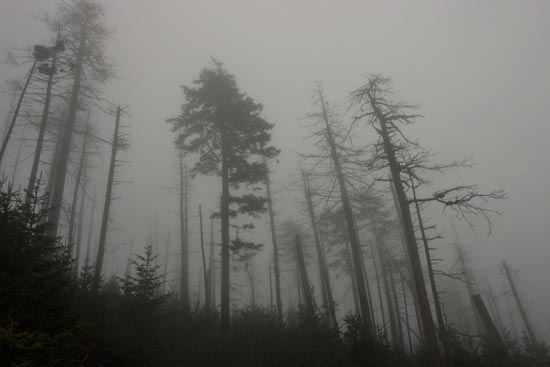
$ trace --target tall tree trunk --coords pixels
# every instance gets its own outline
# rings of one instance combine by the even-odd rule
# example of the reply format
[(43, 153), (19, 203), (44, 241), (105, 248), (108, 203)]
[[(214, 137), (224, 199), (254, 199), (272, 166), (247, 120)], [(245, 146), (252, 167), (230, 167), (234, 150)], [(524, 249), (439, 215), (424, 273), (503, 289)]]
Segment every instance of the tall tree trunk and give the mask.
[(165, 257), (163, 273), (163, 294), (166, 294), (167, 274), (169, 257), (170, 241), (170, 232), (168, 231), (167, 233), (166, 240)]
[[(50, 237), (55, 237), (57, 234), (65, 184), (65, 178), (67, 170), (70, 152), (72, 135), (76, 119), (77, 111), (79, 107), (79, 100), (83, 70), (83, 63), (85, 52), (87, 32), (86, 26), (87, 22), (84, 21), (82, 31), (80, 37), (79, 44), (75, 61), (74, 78), (71, 94), (67, 118), (63, 128), (62, 140), (58, 159), (56, 163), (54, 187), (50, 202), (51, 208), (47, 221), (52, 224), (49, 233)], [(102, 264), (96, 264), (96, 269), (101, 268)]]
[(405, 313), (405, 318), (407, 333), (408, 342), (409, 350), (409, 354), (412, 355), (413, 353), (412, 341), (410, 324), (409, 317), (408, 306), (406, 292), (405, 284), (404, 280), (404, 276), (401, 272), (400, 274), (401, 284), (401, 288), (403, 296), (403, 306)]
[(361, 253), (360, 244), (358, 239), (354, 221), (352, 209), (346, 185), (344, 174), (341, 166), (340, 157), (337, 151), (336, 145), (331, 127), (330, 127), (328, 114), (322, 91), (318, 91), (321, 104), (323, 118), (325, 125), (327, 140), (331, 154), (331, 158), (335, 169), (339, 186), (342, 205), (346, 222), (348, 235), (356, 279), (357, 290), (361, 312), (362, 321), (369, 333), (373, 334), (371, 322), (371, 318), (367, 293), (365, 285), (365, 277), (361, 263)]
[(216, 311), (216, 291), (215, 287), (216, 283), (216, 273), (215, 254), (214, 247), (215, 249), (214, 238), (214, 218), (212, 215), (210, 218), (210, 276), (211, 308)]
[(92, 199), (92, 210), (91, 210), (89, 226), (88, 230), (87, 243), (85, 259), (85, 264), (89, 263), (91, 247), (92, 245), (92, 237), (94, 220), (95, 208), (96, 204), (95, 199), (95, 192), (94, 195)]
[(220, 304), (221, 331), (225, 334), (229, 331), (230, 323), (230, 271), (229, 262), (230, 250), (229, 227), (230, 223), (229, 218), (229, 160), (229, 148), (227, 139), (225, 135), (225, 128), (222, 127), (221, 131), (222, 151), (221, 176), (222, 176), (222, 194), (220, 206), (221, 218), (221, 295)]
[(57, 139), (55, 147), (54, 152), (51, 158), (51, 162), (49, 170), (48, 178), (44, 192), (46, 196), (42, 203), (41, 208), (42, 211), (46, 211), (49, 210), (52, 198), (52, 193), (55, 181), (57, 163), (59, 160), (62, 142), (64, 128), (63, 123), (61, 123), (58, 130)]
[(271, 237), (273, 248), (273, 269), (275, 281), (275, 291), (276, 305), (277, 321), (280, 327), (284, 326), (283, 325), (283, 319), (282, 304), (281, 293), (280, 276), (279, 257), (275, 223), (275, 217), (272, 198), (270, 184), (270, 180), (268, 176), (265, 183), (266, 187), (267, 199), (269, 216), (270, 220)]
[(371, 243), (369, 239), (369, 244), (371, 252), (371, 256), (375, 273), (379, 303), (380, 308), (381, 312), (382, 324), (382, 329), (384, 333), (384, 337), (387, 342), (386, 324), (384, 308), (383, 301), (382, 293), (381, 289), (380, 280), (378, 269), (376, 264), (376, 260), (372, 243)]
[(2, 144), (0, 148), (0, 167), (1, 167), (4, 156), (12, 133), (17, 119), (19, 115), (20, 108), (30, 81), (34, 73), (38, 61), (36, 57), (30, 69), (28, 74), (24, 85), (18, 100), (17, 104), (13, 113), (12, 118), (5, 135)]
[(295, 243), (298, 262), (298, 266), (305, 300), (306, 304), (306, 310), (308, 317), (314, 317), (314, 312), (313, 301), (310, 287), (307, 272), (303, 251), (299, 234), (297, 234), (295, 238)]
[(440, 339), (442, 343), (445, 358), (448, 365), (450, 362), (450, 349), (448, 341), (446, 326), (444, 318), (436, 282), (433, 267), (431, 255), (427, 237), (421, 212), (420, 205), (417, 200), (416, 190), (411, 171), (409, 168), (408, 173), (409, 179), (411, 183), (411, 190), (413, 197), (415, 208), (415, 210), (425, 253), (431, 292), (434, 302), (435, 309)]
[(85, 185), (87, 180), (86, 174), (88, 165), (88, 155), (85, 156), (83, 171), (83, 176), (81, 180), (82, 192), (80, 196), (80, 199), (78, 219), (77, 234), (75, 244), (76, 242), (75, 255), (75, 262), (76, 264), (75, 269), (76, 277), (78, 277), (79, 272), (80, 256), (82, 248), (82, 240), (84, 220), (84, 207), (86, 195), (85, 189)]
[(420, 258), (417, 247), (414, 228), (410, 211), (400, 174), (400, 169), (395, 154), (388, 130), (386, 118), (375, 103), (371, 99), (371, 106), (380, 124), (380, 132), (383, 142), (384, 151), (388, 161), (395, 190), (399, 205), (408, 252), (409, 259), (413, 276), (413, 283), (415, 287), (419, 304), (419, 311), (422, 323), (422, 330), (424, 334), (424, 339), (426, 347), (431, 359), (432, 367), (438, 367), (442, 365), (433, 322), (430, 305), (423, 274)]
[(527, 334), (532, 344), (535, 344), (537, 340), (534, 333), (520, 298), (515, 284), (511, 276), (509, 268), (506, 262), (504, 260), (502, 263), (506, 277), (510, 286), (513, 296), (519, 311), (527, 332)]
[(206, 265), (206, 259), (204, 245), (203, 221), (202, 214), (202, 208), (199, 204), (199, 211), (200, 233), (200, 237), (201, 251), (203, 268), (204, 280), (205, 305), (206, 312), (209, 313), (210, 311), (210, 303), (211, 303), (209, 290), (210, 290), (208, 271)]
[(272, 267), (270, 266), (268, 267), (269, 275), (269, 280), (270, 298), (270, 310), (273, 314), (274, 307), (273, 298), (273, 293), (272, 274)]
[(60, 32), (58, 31), (51, 64), (46, 87), (46, 91), (44, 104), (39, 128), (39, 132), (35, 149), (34, 157), (28, 184), (27, 190), (26, 203), (30, 202), (30, 196), (34, 191), (34, 187), (37, 182), (36, 182), (40, 161), (46, 129), (49, 113), (49, 109), (51, 101), (51, 93), (53, 84), (53, 80), (56, 70), (58, 53), (60, 49), (57, 47), (60, 41)]
[(304, 195), (306, 199), (308, 211), (310, 218), (318, 260), (319, 269), (321, 281), (322, 293), (323, 293), (324, 305), (327, 310), (330, 317), (330, 323), (331, 327), (336, 328), (338, 327), (335, 310), (335, 306), (332, 293), (330, 277), (324, 249), (322, 247), (317, 225), (317, 221), (313, 204), (311, 189), (308, 178), (302, 168), (301, 170), (304, 189)]
[[(403, 247), (403, 250), (406, 258), (409, 258), (407, 246), (405, 240), (405, 236), (403, 220), (394, 186), (393, 186), (391, 175), (389, 177), (389, 186), (392, 196), (399, 224), (400, 229), (399, 233), (400, 237), (400, 241)], [(421, 335), (422, 331), (421, 319), (418, 308), (419, 306), (418, 296), (416, 292), (416, 288), (410, 284), (408, 284), (412, 294), (413, 298), (413, 303), (415, 311), (417, 327)], [(407, 268), (409, 279), (413, 279), (413, 274), (411, 265), (410, 261), (406, 261)]]
[(490, 344), (496, 352), (502, 353), (506, 353), (506, 348), (504, 343), (493, 321), (490, 316), (484, 303), (480, 295), (474, 295), (472, 298), (472, 302), (476, 308), (479, 315), (484, 324), (486, 330), (489, 336)]
[(188, 246), (187, 207), (188, 209), (187, 198), (188, 191), (187, 186), (187, 172), (183, 162), (183, 153), (180, 149), (179, 156), (179, 166), (180, 180), (179, 184), (180, 188), (179, 209), (180, 223), (180, 294), (182, 306), (186, 309), (189, 307), (189, 269)]
[(401, 314), (395, 286), (394, 273), (393, 264), (393, 260), (389, 254), (387, 259), (389, 279), (390, 287), (394, 309), (396, 319), (398, 338), (398, 343), (397, 343), (399, 350), (404, 351), (404, 337), (401, 319)]
[[(73, 191), (73, 195), (71, 203), (71, 209), (69, 219), (68, 238), (68, 247), (72, 248), (74, 244), (73, 240), (74, 230), (74, 224), (76, 215), (76, 211), (79, 189), (83, 183), (82, 182), (82, 176), (85, 169), (86, 152), (87, 146), (87, 142), (89, 130), (89, 121), (90, 111), (88, 108), (88, 112), (86, 124), (86, 130), (84, 136), (83, 135), (82, 149), (76, 176), (75, 181), (75, 186)], [(80, 250), (80, 244), (76, 244), (75, 255), (76, 268), (76, 272), (78, 272), (78, 265)], [(84, 196), (84, 193), (81, 194)]]
[[(93, 287), (94, 290), (98, 291), (100, 286), (104, 259), (106, 240), (112, 196), (112, 191), (116, 162), (116, 154), (118, 146), (119, 133), (120, 117), (121, 111), (120, 106), (117, 109), (114, 133), (113, 138), (110, 164), (106, 189), (101, 228), (96, 261), (95, 266), (95, 271)], [(56, 183), (60, 176), (56, 175)]]

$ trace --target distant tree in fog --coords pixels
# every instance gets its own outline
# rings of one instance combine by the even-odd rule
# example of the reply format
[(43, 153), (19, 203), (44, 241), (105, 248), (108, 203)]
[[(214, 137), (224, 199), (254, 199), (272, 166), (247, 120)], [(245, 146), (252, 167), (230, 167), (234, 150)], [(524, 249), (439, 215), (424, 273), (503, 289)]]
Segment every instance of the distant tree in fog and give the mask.
[(187, 155), (192, 155), (197, 159), (190, 172), (192, 176), (199, 174), (221, 176), (221, 243), (222, 247), (221, 294), (221, 327), (224, 332), (229, 329), (229, 220), (241, 214), (257, 215), (265, 211), (264, 205), (266, 201), (264, 197), (249, 193), (238, 196), (230, 194), (230, 189), (239, 190), (244, 183), (249, 188), (266, 181), (267, 167), (264, 159), (271, 159), (278, 155), (279, 150), (269, 145), (271, 137), (270, 131), (273, 126), (261, 117), (262, 105), (257, 103), (240, 91), (233, 76), (223, 69), (222, 64), (214, 60), (214, 67), (203, 69), (198, 80), (194, 81), (195, 87), (183, 87), (185, 102), (182, 107), (182, 113), (177, 117), (167, 120), (178, 133), (175, 144)]

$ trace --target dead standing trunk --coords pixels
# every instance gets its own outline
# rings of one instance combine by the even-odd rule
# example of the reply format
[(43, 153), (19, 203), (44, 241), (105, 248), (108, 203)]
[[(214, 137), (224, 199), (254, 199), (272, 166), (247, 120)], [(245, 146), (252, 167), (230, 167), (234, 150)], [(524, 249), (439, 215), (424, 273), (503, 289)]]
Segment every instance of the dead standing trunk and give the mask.
[(307, 314), (310, 318), (314, 316), (314, 312), (313, 301), (307, 273), (307, 270), (304, 257), (302, 246), (299, 233), (295, 238), (295, 243), (297, 258), (297, 263), (299, 270), (301, 282), (302, 287), (306, 304), (306, 310)]
[(337, 328), (338, 326), (336, 317), (334, 300), (332, 294), (331, 283), (325, 254), (321, 244), (321, 242), (317, 226), (317, 222), (313, 205), (311, 189), (307, 176), (303, 170), (301, 170), (304, 188), (304, 194), (306, 199), (308, 211), (314, 235), (314, 240), (316, 248), (321, 279), (321, 285), (324, 297), (325, 306), (329, 314), (332, 327)]
[(183, 161), (183, 153), (180, 149), (179, 156), (179, 167), (180, 179), (179, 186), (180, 190), (179, 205), (180, 229), (180, 294), (182, 306), (186, 309), (189, 307), (189, 275), (188, 252), (188, 238), (187, 215), (187, 173)]
[(50, 66), (46, 89), (44, 105), (40, 123), (39, 132), (37, 139), (32, 167), (27, 190), (26, 203), (30, 202), (30, 196), (34, 191), (34, 187), (37, 182), (36, 182), (40, 161), (49, 113), (49, 109), (51, 101), (51, 94), (53, 83), (53, 78), (56, 72), (58, 52), (62, 51), (60, 44), (60, 32), (58, 32), (55, 47), (54, 45), (53, 52), (52, 61)]
[[(106, 243), (106, 236), (108, 228), (111, 201), (112, 199), (112, 191), (116, 162), (116, 155), (119, 138), (119, 130), (121, 109), (119, 105), (117, 109), (114, 134), (113, 136), (111, 156), (108, 178), (105, 198), (103, 212), (101, 229), (95, 266), (95, 272), (93, 286), (94, 290), (98, 291), (100, 286)], [(60, 177), (58, 174), (56, 180)]]
[(524, 324), (529, 338), (531, 343), (534, 344), (537, 342), (536, 338), (530, 323), (520, 298), (514, 282), (511, 276), (509, 268), (506, 262), (503, 260), (502, 265), (504, 269), (505, 275), (509, 283), (513, 296), (518, 308), (521, 317)]
[(376, 117), (380, 124), (380, 128), (379, 133), (382, 138), (384, 151), (386, 155), (390, 169), (391, 175), (403, 222), (403, 226), (406, 244), (413, 277), (413, 283), (417, 294), (419, 310), (426, 348), (431, 358), (432, 367), (437, 367), (441, 366), (441, 360), (434, 327), (429, 300), (427, 292), (416, 242), (415, 233), (410, 211), (400, 174), (399, 164), (398, 164), (388, 130), (386, 117), (379, 109), (374, 100), (370, 97), (370, 103)]
[(363, 272), (361, 251), (353, 216), (350, 200), (346, 185), (344, 174), (341, 166), (340, 157), (337, 151), (336, 144), (329, 122), (329, 118), (322, 92), (319, 88), (320, 103), (322, 110), (322, 116), (325, 126), (327, 141), (331, 153), (331, 157), (336, 174), (339, 186), (342, 205), (347, 227), (347, 231), (350, 247), (352, 257), (353, 267), (356, 279), (357, 292), (361, 314), (362, 321), (367, 330), (372, 333), (371, 315), (365, 283), (365, 276)]
[(274, 212), (270, 184), (270, 180), (268, 176), (265, 183), (266, 185), (266, 189), (268, 209), (270, 220), (271, 237), (273, 248), (273, 270), (275, 281), (275, 295), (276, 303), (277, 321), (280, 327), (284, 326), (283, 325), (282, 301), (281, 296), (280, 275), (279, 258), (277, 239), (276, 235), (275, 220), (275, 216)]
[(222, 160), (221, 165), (222, 187), (222, 194), (220, 206), (221, 216), (221, 301), (220, 299), (221, 307), (220, 313), (221, 323), (221, 330), (224, 334), (229, 331), (230, 323), (230, 270), (229, 263), (230, 257), (229, 218), (229, 160), (229, 148), (224, 125), (221, 129)]
[[(67, 170), (70, 152), (72, 135), (76, 119), (77, 112), (79, 105), (79, 100), (83, 70), (83, 61), (84, 61), (87, 36), (87, 22), (84, 21), (82, 27), (75, 63), (74, 78), (71, 94), (68, 113), (64, 126), (58, 160), (55, 162), (56, 166), (55, 172), (54, 185), (50, 203), (51, 207), (50, 213), (48, 217), (48, 222), (52, 224), (49, 233), (50, 237), (55, 237), (57, 233), (63, 198), (65, 182), (65, 178)], [(101, 267), (101, 264), (96, 264), (96, 271), (98, 266)]]
[(15, 125), (17, 119), (19, 115), (20, 108), (30, 81), (34, 73), (38, 60), (36, 57), (30, 69), (26, 80), (22, 90), (12, 117), (11, 121), (9, 125), (0, 149), (0, 166), (1, 166), (9, 141)]
[(208, 314), (210, 311), (210, 295), (211, 295), (209, 291), (210, 289), (208, 271), (206, 265), (206, 258), (204, 246), (203, 220), (202, 219), (202, 208), (199, 204), (199, 211), (200, 233), (200, 237), (201, 251), (203, 268), (204, 280), (205, 305), (205, 309)]

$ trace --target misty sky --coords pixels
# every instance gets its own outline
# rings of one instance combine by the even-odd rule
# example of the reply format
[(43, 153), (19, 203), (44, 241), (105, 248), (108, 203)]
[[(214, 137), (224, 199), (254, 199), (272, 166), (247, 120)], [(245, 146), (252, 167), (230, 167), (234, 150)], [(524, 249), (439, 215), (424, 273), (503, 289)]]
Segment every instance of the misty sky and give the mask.
[[(309, 145), (302, 140), (308, 133), (303, 127), (302, 117), (313, 109), (311, 97), (317, 80), (322, 82), (329, 100), (345, 109), (347, 94), (362, 83), (367, 73), (381, 73), (392, 77), (399, 98), (419, 106), (419, 112), (425, 117), (407, 131), (444, 160), (473, 156), (476, 166), (471, 170), (434, 181), (434, 190), (442, 186), (463, 183), (479, 183), (482, 189), (504, 188), (510, 199), (493, 205), (502, 215), (493, 217), (494, 225), (492, 237), (486, 237), (487, 229), (481, 223), (474, 234), (464, 223), (457, 223), (463, 241), (476, 268), (499, 277), (498, 263), (503, 259), (520, 271), (523, 293), (536, 323), (537, 331), (550, 339), (550, 265), (550, 244), (548, 233), (550, 221), (549, 167), (550, 143), (550, 3), (545, 1), (244, 1), (119, 0), (105, 2), (105, 23), (113, 29), (108, 54), (115, 62), (119, 78), (104, 86), (105, 97), (114, 103), (126, 106), (130, 114), (122, 119), (130, 135), (131, 149), (123, 156), (132, 162), (121, 170), (122, 179), (134, 181), (118, 189), (121, 199), (114, 204), (117, 230), (111, 242), (121, 242), (131, 238), (141, 242), (149, 233), (156, 214), (163, 230), (177, 231), (175, 196), (169, 192), (176, 182), (176, 156), (172, 144), (173, 136), (165, 119), (176, 116), (183, 101), (181, 85), (189, 85), (214, 56), (235, 76), (240, 88), (264, 106), (264, 117), (276, 125), (273, 132), (274, 142), (283, 151), (273, 176), (279, 193), (278, 214), (283, 219), (296, 214), (286, 187), (297, 166), (294, 151), (307, 152)], [(54, 0), (0, 0), (0, 49), (47, 43), (51, 36), (33, 15), (55, 11)], [(201, 203), (209, 211), (214, 209), (216, 185), (212, 180), (203, 180), (193, 188), (193, 205)], [(97, 123), (106, 139), (112, 134), (112, 118), (101, 115)], [(22, 75), (27, 71), (0, 66), (0, 79)], [(7, 114), (10, 96), (0, 95), (0, 120)], [(446, 212), (437, 222), (442, 230), (449, 230)], [(96, 181), (99, 196), (106, 181), (100, 174)], [(452, 239), (448, 236), (436, 245), (447, 249)], [(267, 231), (257, 234), (269, 245)], [(442, 214), (440, 210), (432, 212), (431, 217)]]

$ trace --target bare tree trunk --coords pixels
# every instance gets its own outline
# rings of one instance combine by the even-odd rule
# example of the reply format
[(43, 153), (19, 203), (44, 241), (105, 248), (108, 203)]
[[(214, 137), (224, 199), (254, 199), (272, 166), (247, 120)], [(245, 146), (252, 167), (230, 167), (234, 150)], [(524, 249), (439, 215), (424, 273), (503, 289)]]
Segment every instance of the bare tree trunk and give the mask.
[(59, 127), (59, 130), (57, 135), (57, 139), (53, 155), (52, 156), (49, 172), (48, 179), (44, 192), (46, 196), (41, 206), (41, 210), (45, 211), (49, 210), (52, 197), (52, 191), (54, 186), (56, 173), (57, 163), (59, 160), (62, 142), (63, 138), (64, 127), (62, 122)]
[(166, 240), (165, 257), (163, 273), (163, 294), (166, 294), (167, 274), (169, 257), (170, 241), (170, 231), (168, 231), (167, 234)]
[[(85, 169), (86, 152), (87, 146), (87, 141), (89, 130), (89, 121), (90, 111), (88, 108), (88, 112), (86, 124), (86, 130), (84, 136), (83, 135), (82, 149), (76, 176), (75, 181), (75, 185), (72, 198), (71, 205), (71, 209), (69, 219), (68, 238), (68, 247), (72, 248), (74, 244), (73, 240), (74, 230), (74, 224), (76, 215), (76, 211), (79, 189), (82, 184), (82, 176)], [(80, 244), (76, 244), (75, 259), (76, 265), (75, 269), (78, 274), (78, 265), (80, 250)], [(81, 194), (84, 196), (84, 193)]]
[(309, 284), (309, 280), (301, 243), (300, 236), (298, 233), (295, 238), (295, 243), (298, 262), (298, 266), (302, 285), (306, 306), (306, 310), (308, 317), (314, 317), (314, 312), (313, 301), (311, 291)]
[(210, 302), (209, 282), (207, 269), (206, 264), (206, 259), (204, 245), (203, 221), (202, 216), (202, 208), (199, 204), (199, 211), (200, 233), (200, 237), (201, 251), (203, 267), (204, 279), (205, 306), (206, 312), (209, 313), (210, 311), (210, 306), (211, 300)]
[(445, 360), (448, 365), (450, 361), (450, 349), (448, 341), (446, 326), (444, 319), (436, 283), (428, 240), (426, 234), (422, 216), (421, 214), (420, 205), (417, 200), (416, 191), (411, 172), (409, 168), (408, 173), (411, 183), (411, 187), (417, 218), (425, 253), (428, 272), (428, 276), (432, 293), (438, 325), (439, 335), (442, 343), (444, 354)]
[(36, 179), (37, 177), (46, 129), (49, 113), (49, 109), (51, 101), (51, 93), (53, 82), (53, 78), (56, 72), (58, 53), (60, 49), (57, 47), (60, 41), (60, 32), (58, 31), (55, 45), (53, 49), (53, 55), (47, 82), (45, 98), (40, 124), (39, 131), (34, 156), (33, 163), (27, 189), (26, 203), (30, 202), (30, 194), (34, 192), (34, 187), (36, 184)]
[(9, 141), (15, 125), (17, 119), (19, 115), (20, 108), (30, 81), (34, 73), (38, 59), (37, 61), (36, 57), (30, 69), (25, 82), (12, 117), (12, 119), (9, 125), (0, 149), (0, 166), (1, 166)]
[(393, 260), (389, 254), (387, 259), (390, 288), (392, 296), (393, 303), (396, 319), (398, 338), (398, 343), (397, 343), (399, 350), (404, 351), (404, 337), (401, 319), (401, 314), (395, 286), (395, 283), (393, 271)]
[(216, 310), (216, 272), (215, 255), (214, 246), (215, 248), (214, 239), (214, 218), (212, 215), (210, 218), (210, 273), (211, 301), (212, 303), (211, 308)]
[(88, 230), (87, 243), (85, 259), (85, 263), (87, 264), (89, 263), (91, 247), (92, 243), (92, 237), (94, 220), (95, 208), (96, 204), (95, 199), (95, 192), (94, 195), (92, 199), (92, 210), (91, 210), (89, 226)]
[(270, 298), (270, 311), (273, 312), (274, 308), (273, 298), (273, 294), (272, 275), (272, 267), (270, 266), (268, 267), (269, 273), (269, 280)]
[(409, 350), (409, 354), (412, 355), (413, 353), (412, 341), (410, 324), (409, 319), (408, 307), (404, 277), (402, 273), (400, 274), (401, 278), (401, 288), (403, 295), (403, 305), (405, 313), (405, 318), (407, 333)]
[[(72, 135), (76, 119), (77, 112), (79, 105), (79, 100), (81, 84), (81, 80), (83, 72), (83, 61), (85, 53), (87, 30), (86, 28), (87, 22), (83, 22), (83, 26), (79, 42), (75, 63), (74, 79), (71, 94), (68, 113), (64, 128), (59, 155), (56, 165), (54, 182), (55, 186), (51, 198), (51, 210), (47, 221), (52, 224), (49, 233), (50, 237), (55, 237), (57, 234), (63, 198), (65, 182), (65, 178), (67, 170), (70, 152)], [(101, 268), (102, 264), (96, 263), (96, 270)], [(99, 286), (99, 279), (95, 285)], [(103, 260), (103, 254), (101, 254), (101, 260)]]
[(340, 195), (348, 232), (348, 235), (356, 279), (357, 290), (361, 312), (361, 317), (364, 325), (369, 332), (373, 334), (371, 322), (371, 318), (367, 293), (365, 285), (365, 277), (361, 263), (361, 252), (360, 245), (355, 226), (351, 205), (343, 171), (341, 166), (340, 157), (337, 151), (332, 130), (329, 123), (329, 119), (322, 91), (319, 89), (318, 93), (320, 99), (323, 117), (325, 125), (327, 140), (331, 154), (332, 161), (335, 169), (340, 191)]
[(284, 326), (283, 325), (283, 319), (282, 304), (281, 293), (280, 276), (279, 257), (275, 223), (275, 216), (273, 206), (273, 202), (271, 193), (270, 180), (268, 176), (265, 183), (266, 185), (266, 191), (267, 197), (268, 209), (270, 220), (271, 237), (273, 248), (273, 269), (275, 281), (275, 291), (276, 305), (277, 321), (280, 327)]
[(229, 227), (230, 223), (229, 212), (229, 163), (228, 159), (229, 153), (229, 149), (227, 139), (225, 135), (225, 129), (221, 128), (222, 154), (221, 172), (222, 180), (222, 194), (220, 206), (221, 206), (221, 294), (221, 307), (220, 311), (221, 325), (221, 330), (224, 335), (229, 331), (230, 323), (230, 267), (229, 261), (230, 251), (229, 244), (230, 246)]
[(335, 306), (332, 293), (330, 277), (328, 267), (324, 250), (322, 246), (318, 230), (315, 212), (313, 205), (311, 189), (308, 178), (302, 168), (301, 170), (304, 189), (304, 193), (306, 200), (314, 237), (318, 260), (324, 304), (329, 314), (331, 327), (336, 328), (338, 327), (335, 310)]
[(25, 136), (26, 127), (24, 127), (21, 133), (21, 135), (18, 143), (18, 147), (14, 163), (12, 174), (11, 173), (12, 182), (15, 182), (16, 178), (17, 171), (19, 167), (20, 159), (21, 154), (23, 146), (23, 143)]
[[(108, 227), (110, 208), (112, 197), (112, 191), (116, 162), (116, 154), (118, 145), (120, 118), (121, 111), (120, 106), (117, 109), (114, 134), (113, 136), (111, 156), (109, 171), (106, 189), (101, 228), (95, 267), (95, 273), (93, 287), (94, 290), (98, 291), (100, 285), (105, 252), (106, 238)], [(56, 183), (60, 176), (56, 175)], [(62, 179), (64, 180), (64, 174)]]
[(484, 303), (480, 295), (475, 295), (472, 297), (472, 301), (476, 308), (484, 324), (486, 330), (488, 334), (489, 338), (491, 344), (495, 350), (501, 353), (506, 353), (506, 348), (504, 343), (493, 321), (490, 316)]
[(509, 283), (513, 296), (518, 308), (521, 317), (524, 324), (531, 343), (535, 344), (537, 340), (534, 333), (520, 298), (514, 282), (511, 276), (509, 268), (506, 262), (504, 260), (502, 263), (505, 273), (505, 275)]
[(371, 256), (374, 268), (376, 280), (378, 296), (380, 309), (381, 311), (382, 325), (382, 329), (384, 333), (384, 337), (387, 342), (386, 324), (383, 300), (380, 282), (379, 274), (378, 269), (376, 264), (376, 260), (372, 243), (369, 240), (369, 244), (371, 251)]
[(394, 187), (398, 201), (401, 215), (403, 222), (403, 226), (413, 278), (413, 283), (415, 287), (418, 299), (419, 311), (422, 323), (422, 330), (424, 334), (424, 339), (427, 350), (431, 358), (432, 367), (438, 367), (442, 365), (433, 322), (430, 305), (425, 283), (420, 259), (417, 247), (414, 228), (410, 211), (400, 174), (400, 170), (388, 131), (386, 118), (375, 103), (371, 100), (371, 106), (376, 116), (380, 123), (380, 134), (382, 138), (384, 150), (389, 164)]
[(179, 184), (180, 188), (179, 208), (180, 220), (180, 267), (180, 294), (182, 306), (186, 309), (189, 307), (189, 271), (188, 248), (188, 238), (187, 215), (187, 191), (188, 193), (187, 184), (187, 172), (183, 162), (183, 153), (180, 149), (179, 156), (179, 166), (180, 180)]

